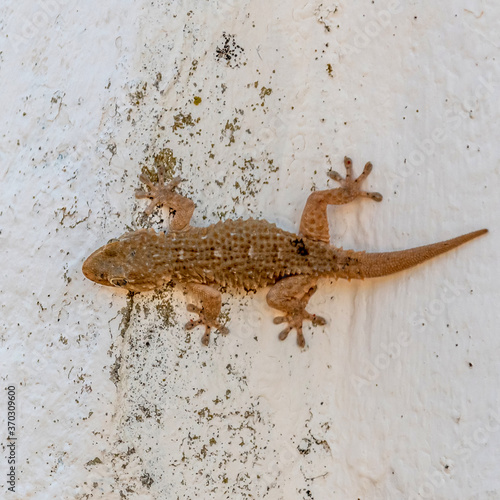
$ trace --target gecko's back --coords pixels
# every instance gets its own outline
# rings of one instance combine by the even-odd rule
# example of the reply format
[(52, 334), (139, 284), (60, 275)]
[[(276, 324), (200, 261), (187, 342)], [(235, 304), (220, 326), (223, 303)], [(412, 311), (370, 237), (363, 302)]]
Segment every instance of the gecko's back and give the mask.
[(323, 276), (332, 275), (349, 278), (360, 277), (356, 258), (349, 257), (355, 253), (339, 250), (323, 242), (300, 237), (264, 220), (242, 219), (220, 222), (204, 228), (191, 227), (187, 230), (165, 234), (149, 230), (141, 230), (128, 233), (100, 248), (89, 257), (83, 267), (84, 274), (95, 282), (123, 287), (133, 291), (144, 291), (158, 288), (171, 279), (181, 282), (214, 283), (219, 285), (254, 289), (272, 284), (283, 277), (297, 275)]
[(165, 251), (172, 278), (181, 281), (193, 281), (253, 289), (271, 284), (285, 276), (301, 274), (316, 276), (330, 274), (341, 251), (332, 247), (325, 243), (311, 240), (283, 230), (264, 220), (238, 220), (219, 222), (206, 228), (192, 228), (184, 232), (165, 234)]

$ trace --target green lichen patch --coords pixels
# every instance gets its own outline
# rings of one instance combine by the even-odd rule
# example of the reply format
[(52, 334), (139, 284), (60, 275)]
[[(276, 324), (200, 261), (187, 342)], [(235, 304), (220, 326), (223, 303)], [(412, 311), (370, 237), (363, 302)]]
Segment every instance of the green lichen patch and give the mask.
[[(153, 156), (153, 165), (151, 168), (146, 165), (142, 165), (141, 172), (145, 175), (153, 182), (158, 182), (158, 170), (159, 168), (163, 169), (165, 176), (167, 180), (174, 177), (176, 168), (177, 160), (173, 153), (173, 150), (169, 148), (164, 148), (154, 155)], [(145, 161), (149, 163), (152, 159), (148, 157)]]
[(272, 91), (272, 89), (271, 88), (267, 88), (263, 86), (260, 91), (260, 93), (259, 95), (262, 100), (264, 100), (266, 96), (267, 96), (271, 95)]
[(169, 148), (166, 148), (159, 151), (153, 158), (155, 168), (158, 170), (158, 168), (163, 168), (166, 175), (174, 175), (177, 159), (173, 154), (173, 150)]
[(130, 94), (130, 98), (131, 102), (137, 106), (138, 106), (142, 103), (141, 102), (145, 97), (147, 90), (147, 82), (145, 82), (142, 86), (138, 86), (134, 92)]
[(103, 463), (101, 459), (98, 457), (96, 457), (92, 460), (88, 461), (85, 465), (89, 467), (92, 466), (98, 465)]
[(193, 119), (191, 113), (185, 114), (179, 113), (174, 116), (174, 123), (172, 126), (173, 133), (179, 129), (184, 129), (184, 128), (193, 126), (200, 121), (200, 118)]
[(279, 170), (279, 166), (275, 165), (273, 159), (269, 159), (267, 160), (268, 166), (268, 168), (271, 173), (275, 173)]
[(241, 127), (238, 123), (238, 118), (236, 117), (231, 121), (227, 120), (225, 125), (221, 132), (221, 141), (227, 139), (226, 147), (231, 145), (231, 144), (235, 143), (235, 132), (241, 129)]
[(153, 85), (158, 91), (159, 89), (159, 85), (162, 80), (162, 73), (160, 72), (159, 71), (156, 75), (155, 81), (154, 81)]
[(191, 64), (191, 66), (189, 72), (189, 76), (193, 76), (196, 70), (197, 70), (198, 64), (198, 60), (193, 60)]
[(160, 318), (161, 318), (163, 328), (173, 327), (175, 324), (175, 313), (174, 308), (171, 302), (166, 300), (156, 305), (156, 309)]
[(111, 365), (109, 374), (110, 374), (109, 378), (113, 383), (116, 387), (120, 381), (120, 370), (122, 363), (122, 356), (120, 355), (115, 358), (115, 362)]

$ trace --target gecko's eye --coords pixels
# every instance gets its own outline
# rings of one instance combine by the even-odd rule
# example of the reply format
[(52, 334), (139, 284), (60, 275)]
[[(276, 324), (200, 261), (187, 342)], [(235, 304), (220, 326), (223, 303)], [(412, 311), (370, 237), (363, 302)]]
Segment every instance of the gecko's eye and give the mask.
[(127, 280), (124, 278), (118, 277), (120, 278), (112, 278), (109, 280), (111, 284), (115, 285), (113, 286), (121, 287), (125, 286), (127, 284)]

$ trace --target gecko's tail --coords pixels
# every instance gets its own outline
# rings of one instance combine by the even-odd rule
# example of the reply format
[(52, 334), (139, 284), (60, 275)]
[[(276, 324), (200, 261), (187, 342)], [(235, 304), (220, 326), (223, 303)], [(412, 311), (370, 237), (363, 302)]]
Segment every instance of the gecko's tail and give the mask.
[(488, 232), (488, 229), (482, 229), (458, 237), (441, 242), (401, 251), (376, 253), (365, 253), (359, 260), (359, 267), (360, 275), (364, 278), (370, 278), (379, 277), (395, 273), (417, 265), (429, 259), (446, 252)]

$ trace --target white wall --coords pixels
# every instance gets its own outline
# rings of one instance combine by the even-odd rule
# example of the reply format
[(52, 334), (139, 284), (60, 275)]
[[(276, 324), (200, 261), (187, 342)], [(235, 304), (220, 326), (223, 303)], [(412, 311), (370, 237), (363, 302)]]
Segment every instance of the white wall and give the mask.
[[(219, 1), (96, 1), (39, 0), (28, 4), (3, 0), (1, 10), (0, 76), (3, 124), (0, 136), (1, 210), (1, 375), (5, 386), (17, 386), (17, 494), (2, 493), (6, 498), (205, 499), (500, 499), (499, 316), (499, 65), (498, 4), (492, 0), (431, 2)], [(154, 156), (169, 147), (176, 158), (175, 172), (188, 180), (180, 189), (197, 203), (194, 224), (207, 225), (224, 217), (261, 217), (295, 231), (309, 191), (334, 185), (325, 175), (330, 168), (342, 170), (342, 156), (351, 155), (358, 173), (368, 159), (375, 164), (368, 186), (385, 194), (381, 205), (364, 200), (331, 211), (333, 244), (371, 251), (401, 249), (441, 240), (487, 226), (491, 234), (412, 270), (387, 278), (354, 283), (323, 281), (309, 308), (329, 319), (326, 327), (306, 327), (307, 350), (300, 352), (293, 336), (281, 343), (262, 289), (256, 294), (223, 294), (223, 313), (232, 334), (214, 339), (208, 349), (200, 344), (201, 330), (187, 334), (182, 327), (191, 317), (180, 289), (133, 296), (96, 285), (81, 276), (81, 263), (92, 250), (128, 230), (145, 226), (164, 227), (160, 211), (148, 220), (134, 194), (142, 167), (153, 168)], [(224, 44), (223, 32), (235, 38), (229, 62), (214, 55)], [(0, 405), (1, 438), (6, 437), (7, 394)], [(0, 457), (0, 484), (6, 489), (7, 458)]]

